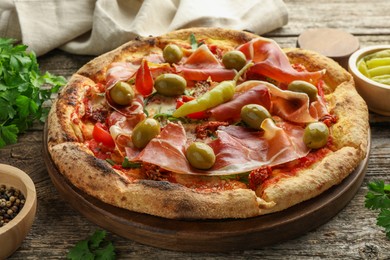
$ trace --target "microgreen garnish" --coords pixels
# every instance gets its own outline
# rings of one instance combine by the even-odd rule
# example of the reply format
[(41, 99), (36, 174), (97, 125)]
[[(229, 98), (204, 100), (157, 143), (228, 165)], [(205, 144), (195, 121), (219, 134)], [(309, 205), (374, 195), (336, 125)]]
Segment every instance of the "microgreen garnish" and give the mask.
[(219, 176), (221, 180), (226, 180), (228, 181), (233, 180), (237, 180), (246, 184), (249, 184), (249, 172), (244, 172), (246, 173), (242, 173), (230, 175), (225, 175)]

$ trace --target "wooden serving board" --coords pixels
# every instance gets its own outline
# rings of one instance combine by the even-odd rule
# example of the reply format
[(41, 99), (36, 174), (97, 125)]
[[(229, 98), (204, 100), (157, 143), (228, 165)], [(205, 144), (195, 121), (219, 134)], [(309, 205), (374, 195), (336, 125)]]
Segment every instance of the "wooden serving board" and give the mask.
[[(319, 196), (282, 211), (262, 216), (245, 219), (207, 220), (171, 220), (140, 213), (133, 212), (106, 204), (86, 194), (68, 182), (58, 170), (54, 164), (47, 149), (47, 132), (45, 127), (43, 153), (46, 166), (52, 182), (62, 197), (75, 209), (85, 216), (88, 220), (117, 235), (148, 245), (161, 248), (179, 251), (204, 252), (222, 252), (240, 250), (255, 249), (297, 237), (327, 222), (341, 210), (354, 196), (363, 181), (368, 162), (368, 154), (358, 167), (340, 184), (331, 188)], [(371, 143), (369, 140), (369, 150)]]

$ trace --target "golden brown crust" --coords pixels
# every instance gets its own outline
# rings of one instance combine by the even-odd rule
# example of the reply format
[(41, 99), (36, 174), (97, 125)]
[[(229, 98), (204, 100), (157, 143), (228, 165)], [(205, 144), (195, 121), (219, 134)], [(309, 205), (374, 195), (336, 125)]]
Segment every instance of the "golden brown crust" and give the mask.
[(141, 180), (136, 182), (130, 183), (113, 170), (108, 163), (94, 157), (84, 145), (79, 143), (62, 143), (51, 147), (50, 152), (54, 162), (57, 166), (60, 172), (75, 186), (81, 190), (109, 204), (135, 211), (170, 218), (224, 218), (228, 217), (237, 218), (245, 218), (259, 215), (259, 205), (262, 201), (258, 199), (253, 191), (248, 189), (241, 189), (212, 193), (204, 193), (195, 191), (184, 187), (178, 184), (172, 183), (165, 181)]
[(281, 179), (274, 185), (270, 185), (262, 192), (261, 197), (268, 202), (275, 202), (275, 206), (268, 209), (262, 210), (261, 214), (266, 214), (282, 210), (319, 195), (331, 187), (338, 184), (354, 170), (361, 160), (360, 157), (360, 153), (357, 149), (350, 147), (345, 147), (329, 154), (319, 162), (312, 168), (306, 169), (299, 172), (293, 177)]
[(82, 124), (76, 120), (73, 120), (76, 105), (82, 108), (82, 101), (88, 88), (95, 86), (94, 82), (88, 78), (77, 74), (74, 74), (71, 78), (65, 88), (63, 88), (59, 94), (58, 98), (54, 101), (48, 117), (48, 142), (49, 146), (59, 143), (83, 141)]
[(279, 211), (316, 196), (330, 187), (339, 183), (355, 169), (367, 153), (368, 127), (368, 114), (366, 105), (356, 91), (351, 76), (333, 61), (316, 53), (298, 49), (285, 50), (292, 63), (303, 64), (309, 71), (326, 70), (324, 91), (331, 110), (338, 119), (331, 129), (335, 151), (327, 154), (325, 158), (308, 169), (300, 171), (293, 177), (283, 179), (255, 192), (249, 189), (238, 189), (215, 192), (199, 192), (181, 185), (164, 181), (142, 180), (130, 182), (109, 166), (105, 161), (95, 158), (86, 146), (80, 143), (84, 138), (81, 123), (72, 121), (72, 115), (76, 103), (80, 104), (88, 87), (94, 87), (96, 82), (104, 81), (108, 66), (115, 61), (138, 60), (151, 51), (156, 53), (161, 52), (161, 48), (171, 41), (187, 46), (189, 35), (193, 32), (198, 40), (203, 40), (209, 44), (222, 44), (227, 49), (231, 49), (258, 36), (249, 33), (222, 29), (196, 28), (188, 30), (181, 30), (159, 37), (149, 37), (130, 42), (93, 60), (81, 68), (71, 79), (60, 95), (58, 100), (54, 103), (48, 119), (49, 129), (48, 133), (49, 151), (60, 172), (74, 185), (83, 191), (107, 203), (130, 210), (170, 218), (194, 218), (198, 219), (211, 218), (245, 218)]

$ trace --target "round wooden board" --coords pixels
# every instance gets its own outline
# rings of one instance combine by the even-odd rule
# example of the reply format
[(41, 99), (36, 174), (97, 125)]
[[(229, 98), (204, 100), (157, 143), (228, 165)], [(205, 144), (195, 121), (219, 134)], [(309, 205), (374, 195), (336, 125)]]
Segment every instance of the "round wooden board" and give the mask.
[[(46, 166), (52, 182), (60, 194), (71, 206), (82, 214), (89, 220), (107, 230), (120, 236), (148, 245), (171, 250), (197, 252), (222, 252), (240, 250), (255, 249), (297, 237), (327, 222), (341, 210), (354, 196), (363, 181), (368, 162), (368, 155), (352, 173), (338, 185), (333, 187), (319, 196), (277, 213), (245, 219), (209, 220), (172, 220), (134, 212), (112, 206), (102, 202), (86, 194), (68, 182), (58, 170), (54, 164), (47, 149), (47, 132), (45, 127), (43, 153)], [(368, 152), (371, 144), (369, 140)]]

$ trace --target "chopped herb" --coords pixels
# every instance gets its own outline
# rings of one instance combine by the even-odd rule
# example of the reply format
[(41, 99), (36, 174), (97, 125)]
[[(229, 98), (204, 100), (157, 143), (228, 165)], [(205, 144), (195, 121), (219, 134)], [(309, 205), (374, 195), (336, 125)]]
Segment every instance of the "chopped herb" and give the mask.
[(141, 167), (141, 163), (133, 162), (129, 161), (127, 157), (126, 156), (122, 164), (123, 169), (124, 168), (139, 168)]
[(156, 114), (152, 117), (157, 120), (158, 119), (162, 120), (177, 121), (181, 119), (172, 116), (172, 114), (163, 113), (160, 113)]
[(50, 109), (44, 103), (51, 98), (51, 95), (58, 92), (59, 88), (67, 83), (65, 78), (53, 75), (48, 72), (41, 74), (35, 53), (26, 51), (27, 45), (14, 45), (15, 39), (0, 38), (0, 147), (17, 142), (17, 135), (26, 131), (36, 119), (44, 122)]
[(109, 164), (113, 166), (113, 165), (117, 164), (112, 160), (110, 159), (106, 159), (106, 160)]
[(192, 50), (195, 50), (203, 44), (205, 43), (201, 42), (198, 42), (194, 34), (191, 34), (190, 37), (190, 43)]
[(381, 180), (377, 181), (371, 182), (367, 185), (369, 190), (365, 197), (365, 207), (371, 209), (376, 210), (380, 210), (377, 218), (377, 225), (385, 228), (385, 232), (388, 239), (390, 239), (390, 184), (386, 184)]
[(247, 172), (243, 173), (230, 175), (225, 175), (219, 176), (221, 180), (228, 180), (226, 181), (233, 180), (237, 180), (244, 183), (245, 184), (249, 184), (249, 172)]
[(130, 79), (129, 78), (128, 83), (132, 85), (133, 84), (135, 84), (135, 77)]
[(111, 260), (115, 259), (115, 249), (112, 243), (106, 239), (105, 240), (106, 235), (106, 231), (100, 230), (96, 230), (92, 236), (88, 237), (88, 239), (80, 241), (70, 250), (67, 256), (67, 259), (76, 260), (86, 259), (106, 260)]

